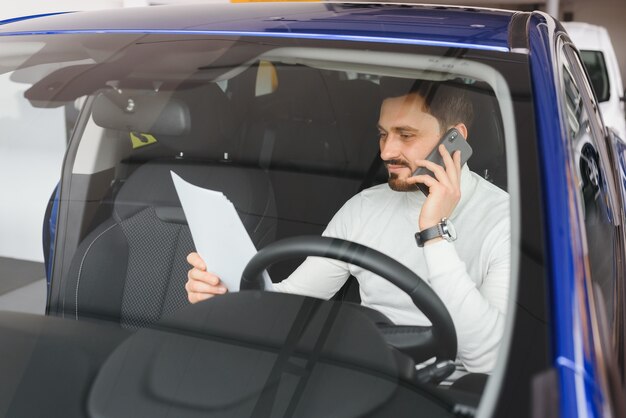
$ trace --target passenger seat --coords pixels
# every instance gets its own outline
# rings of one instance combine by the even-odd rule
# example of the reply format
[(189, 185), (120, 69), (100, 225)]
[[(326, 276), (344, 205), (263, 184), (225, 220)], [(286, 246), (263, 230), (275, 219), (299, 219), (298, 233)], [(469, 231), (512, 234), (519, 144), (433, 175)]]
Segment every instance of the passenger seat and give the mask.
[[(138, 151), (134, 158), (129, 158), (128, 166), (139, 165), (126, 180), (114, 198), (112, 215), (83, 239), (74, 256), (66, 282), (63, 304), (63, 314), (77, 319), (92, 318), (111, 320), (129, 328), (145, 327), (157, 322), (164, 316), (188, 304), (184, 286), (188, 269), (185, 256), (195, 248), (170, 175), (170, 169), (196, 186), (222, 191), (235, 206), (254, 243), (260, 247), (274, 240), (276, 225), (276, 212), (273, 189), (266, 173), (260, 169), (236, 167), (223, 161), (223, 152), (233, 134), (233, 126), (229, 121), (227, 97), (216, 84), (176, 92), (160, 106), (154, 106), (155, 98), (151, 98), (151, 106), (141, 97), (131, 98), (138, 111), (129, 116), (122, 106), (131, 97), (121, 99), (116, 92), (100, 93), (93, 106), (93, 119), (101, 126), (125, 133), (144, 126), (147, 122), (131, 118), (149, 118), (153, 128), (147, 131), (159, 141), (157, 147)], [(148, 116), (140, 110), (142, 106), (158, 108), (160, 113)], [(211, 217), (211, 208), (206, 208), (206, 215)]]

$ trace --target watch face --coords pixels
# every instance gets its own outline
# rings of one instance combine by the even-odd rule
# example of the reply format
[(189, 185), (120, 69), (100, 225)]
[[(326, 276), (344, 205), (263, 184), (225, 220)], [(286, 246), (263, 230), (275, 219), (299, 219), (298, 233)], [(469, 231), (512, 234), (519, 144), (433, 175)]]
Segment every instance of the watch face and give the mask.
[(446, 219), (443, 225), (444, 238), (449, 241), (453, 241), (457, 239), (457, 235), (456, 230), (454, 226), (451, 221)]

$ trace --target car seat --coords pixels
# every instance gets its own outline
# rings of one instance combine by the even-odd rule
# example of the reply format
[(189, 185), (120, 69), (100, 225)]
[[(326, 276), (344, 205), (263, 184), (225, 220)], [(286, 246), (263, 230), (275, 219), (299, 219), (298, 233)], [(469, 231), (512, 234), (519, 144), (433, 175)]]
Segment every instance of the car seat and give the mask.
[[(376, 123), (378, 116), (380, 101), (378, 86), (374, 82), (363, 80), (339, 80), (334, 73), (300, 65), (278, 65), (276, 69), (278, 84), (275, 92), (254, 98), (248, 112), (236, 157), (249, 164), (271, 168), (269, 174), (276, 193), (276, 204), (279, 217), (277, 225), (277, 239), (298, 235), (320, 235), (332, 217), (347, 200), (358, 193), (364, 176), (373, 160), (378, 158), (378, 151)], [(302, 259), (291, 259), (272, 266), (270, 273), (275, 279), (286, 278), (299, 264)]]
[(468, 141), (473, 150), (473, 154), (467, 164), (471, 170), (502, 189), (506, 191), (508, 185), (507, 180), (506, 159), (504, 135), (504, 130), (502, 124), (502, 119), (497, 99), (491, 89), (484, 85), (480, 85), (468, 86), (466, 91), (469, 99), (473, 103), (474, 117), (469, 129)]
[[(84, 238), (75, 253), (65, 283), (62, 314), (78, 319), (91, 318), (110, 320), (129, 328), (145, 327), (158, 321), (165, 315), (188, 304), (184, 286), (189, 268), (185, 256), (195, 248), (171, 178), (170, 169), (194, 185), (223, 192), (234, 205), (254, 243), (259, 247), (274, 240), (276, 218), (273, 188), (265, 172), (260, 169), (234, 166), (223, 159), (224, 149), (233, 134), (233, 126), (227, 97), (216, 84), (207, 85), (181, 90), (165, 97), (133, 95), (133, 93), (104, 92), (95, 98), (92, 110), (93, 120), (102, 127), (119, 131), (126, 135), (132, 132), (148, 133), (159, 142), (152, 147), (143, 147), (130, 156), (126, 162), (132, 172), (123, 183), (113, 198), (111, 215)], [(133, 104), (133, 112), (128, 112), (129, 99)], [(211, 216), (211, 210), (207, 207), (207, 216)]]

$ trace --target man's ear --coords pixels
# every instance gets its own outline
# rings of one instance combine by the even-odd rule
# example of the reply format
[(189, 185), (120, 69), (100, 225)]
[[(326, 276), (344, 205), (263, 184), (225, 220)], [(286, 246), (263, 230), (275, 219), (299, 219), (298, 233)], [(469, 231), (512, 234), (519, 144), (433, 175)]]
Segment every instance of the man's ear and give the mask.
[(468, 139), (468, 131), (466, 125), (463, 123), (459, 123), (454, 126), (454, 128), (455, 128), (462, 134), (464, 138)]

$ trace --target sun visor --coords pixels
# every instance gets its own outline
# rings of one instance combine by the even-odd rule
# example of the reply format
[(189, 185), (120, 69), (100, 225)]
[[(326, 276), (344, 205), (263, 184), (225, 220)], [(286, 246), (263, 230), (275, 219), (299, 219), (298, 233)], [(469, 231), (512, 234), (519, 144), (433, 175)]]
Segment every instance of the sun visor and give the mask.
[(92, 109), (92, 117), (97, 125), (104, 128), (130, 132), (149, 132), (153, 134), (177, 136), (189, 133), (190, 129), (190, 111), (187, 104), (171, 97), (171, 92), (167, 94), (163, 93), (139, 94), (123, 93), (114, 90), (100, 93), (96, 97)]

